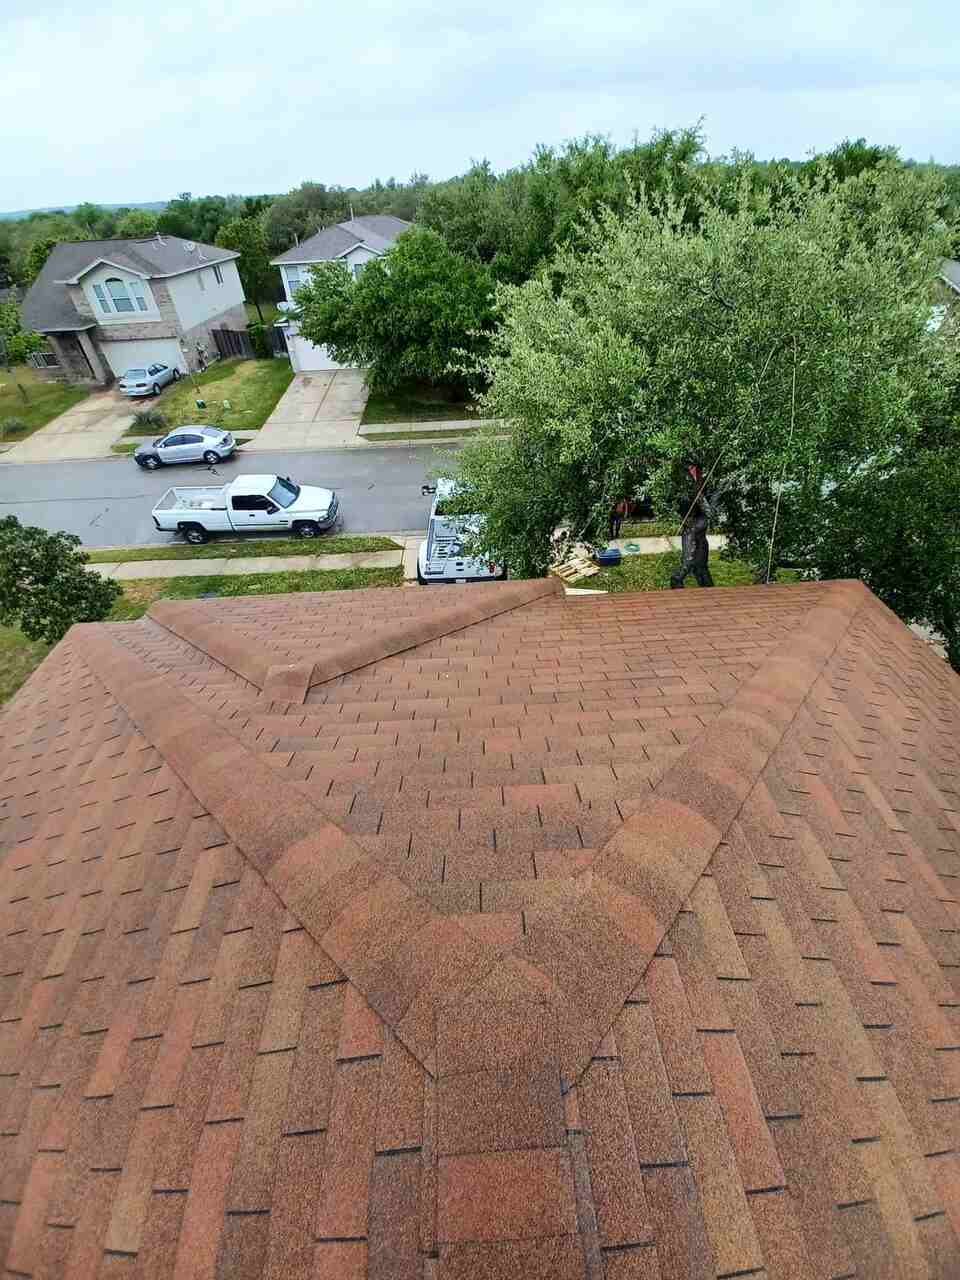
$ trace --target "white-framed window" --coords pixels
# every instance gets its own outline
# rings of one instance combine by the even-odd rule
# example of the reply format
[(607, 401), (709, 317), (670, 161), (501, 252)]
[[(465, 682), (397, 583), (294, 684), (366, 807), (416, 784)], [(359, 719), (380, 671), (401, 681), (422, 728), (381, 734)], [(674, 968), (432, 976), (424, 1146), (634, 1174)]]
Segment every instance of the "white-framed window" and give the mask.
[(217, 284), (222, 285), (223, 283), (223, 275), (220, 266), (217, 264), (213, 264), (213, 273)]
[(204, 278), (204, 273), (201, 269), (197, 274), (198, 283), (200, 292), (206, 292), (206, 284)]
[(285, 268), (288, 291), (291, 297), (304, 281), (301, 272), (300, 266), (286, 266)]
[(111, 309), (102, 286), (94, 283), (93, 288), (94, 293), (101, 308), (105, 313), (109, 313)]
[(129, 294), (126, 284), (120, 278), (112, 277), (105, 281), (106, 289), (114, 308), (117, 313), (129, 313), (135, 310), (134, 304)]
[(59, 367), (60, 362), (57, 356), (51, 351), (42, 351), (29, 355), (28, 362), (38, 368), (54, 368)]
[(354, 279), (358, 279), (367, 263), (364, 262), (353, 263), (351, 268)]
[(131, 294), (132, 294), (138, 308), (141, 312), (145, 312), (149, 309), (145, 298), (143, 285), (141, 280), (137, 279), (133, 279), (128, 282)]

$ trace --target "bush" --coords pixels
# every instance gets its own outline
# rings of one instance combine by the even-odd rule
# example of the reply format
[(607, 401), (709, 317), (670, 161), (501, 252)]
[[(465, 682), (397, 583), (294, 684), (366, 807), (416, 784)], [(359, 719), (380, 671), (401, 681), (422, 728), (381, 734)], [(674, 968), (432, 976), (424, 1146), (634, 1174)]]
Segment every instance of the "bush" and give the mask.
[(167, 420), (163, 413), (153, 408), (137, 411), (133, 415), (133, 425), (147, 429), (161, 429), (167, 427)]
[(122, 589), (117, 583), (85, 568), (88, 558), (77, 536), (23, 525), (14, 516), (0, 517), (0, 625), (18, 627), (30, 639), (56, 643), (74, 623), (100, 620), (106, 616)]
[(9, 417), (0, 422), (0, 440), (25, 433), (27, 429), (27, 423), (22, 419), (14, 417)]
[(269, 338), (266, 332), (266, 326), (257, 322), (248, 324), (248, 331), (256, 358), (272, 358), (273, 353)]

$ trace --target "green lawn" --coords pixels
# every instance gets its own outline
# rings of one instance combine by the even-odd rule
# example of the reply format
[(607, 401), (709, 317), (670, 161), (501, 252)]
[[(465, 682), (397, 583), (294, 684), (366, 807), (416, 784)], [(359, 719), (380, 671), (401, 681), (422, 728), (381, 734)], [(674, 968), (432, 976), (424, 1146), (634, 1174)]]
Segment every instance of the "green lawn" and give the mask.
[[(262, 302), (260, 306), (263, 316), (263, 322), (267, 325), (271, 325), (276, 321), (280, 314), (276, 303), (270, 303)], [(247, 300), (245, 304), (248, 323), (259, 323), (260, 321), (255, 304)]]
[(475, 416), (468, 404), (454, 392), (425, 385), (417, 385), (389, 394), (370, 394), (360, 423), (369, 424), (401, 422), (425, 422), (441, 420), (457, 420)]
[(182, 543), (88, 551), (90, 563), (119, 563), (160, 560), (200, 560), (232, 558), (238, 556), (305, 556), (314, 555), (371, 552), (400, 549), (398, 544), (388, 538), (377, 536), (322, 535), (319, 539), (302, 539), (280, 538), (272, 539), (216, 540), (198, 546)]
[[(585, 588), (615, 592), (653, 591), (669, 588), (670, 575), (680, 562), (679, 552), (668, 552), (654, 555), (637, 555), (625, 557), (620, 565), (600, 572), (571, 585), (581, 585)], [(753, 585), (753, 570), (744, 562), (722, 559), (714, 553), (710, 558), (709, 566), (715, 585), (719, 587)], [(777, 576), (779, 582), (791, 582), (799, 580), (798, 572), (791, 570), (780, 570)], [(687, 581), (687, 589), (698, 589), (695, 581), (691, 576)]]
[(110, 621), (125, 621), (141, 617), (155, 600), (162, 598), (189, 599), (210, 595), (220, 597), (345, 590), (403, 586), (402, 566), (387, 569), (356, 569), (336, 571), (292, 571), (231, 576), (182, 577), (166, 579), (135, 579), (122, 582), (123, 594), (115, 603), (109, 617)]
[[(63, 412), (85, 399), (89, 392), (89, 388), (46, 381), (31, 366), (17, 366), (11, 373), (0, 367), (0, 443), (22, 440)], [(3, 430), (3, 424), (9, 419), (17, 419), (25, 425), (21, 430)], [(25, 388), (28, 398), (26, 403), (17, 388), (17, 382)]]
[[(200, 375), (183, 377), (179, 382), (169, 385), (149, 406), (164, 416), (168, 429), (188, 423), (208, 423), (235, 431), (260, 428), (293, 378), (289, 360), (261, 359), (218, 361)], [(133, 425), (124, 435), (140, 435), (165, 429)], [(206, 409), (198, 409), (195, 402), (198, 397), (205, 401)], [(230, 409), (223, 409), (223, 401), (229, 401)]]
[(0, 705), (7, 701), (16, 691), (43, 659), (49, 650), (49, 646), (41, 642), (30, 641), (16, 628), (0, 627)]
[(451, 440), (476, 435), (482, 430), (483, 424), (479, 423), (475, 426), (466, 427), (454, 433), (427, 429), (417, 430), (400, 430), (364, 437), (369, 443), (414, 440), (434, 441), (441, 444), (444, 440)]
[[(681, 520), (679, 516), (666, 520), (632, 521), (624, 522), (620, 536), (625, 539), (643, 537), (679, 536)], [(710, 533), (718, 532), (711, 528)]]

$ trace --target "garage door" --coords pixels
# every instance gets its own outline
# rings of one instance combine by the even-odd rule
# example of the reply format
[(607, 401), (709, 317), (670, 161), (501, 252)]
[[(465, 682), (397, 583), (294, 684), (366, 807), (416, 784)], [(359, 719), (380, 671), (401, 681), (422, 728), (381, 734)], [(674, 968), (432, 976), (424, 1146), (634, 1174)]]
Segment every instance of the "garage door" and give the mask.
[(345, 367), (333, 360), (325, 346), (316, 346), (301, 336), (288, 333), (287, 340), (292, 369), (296, 372), (305, 372), (327, 370), (337, 370)]
[(129, 368), (160, 362), (185, 372), (185, 363), (179, 343), (176, 339), (154, 339), (152, 340), (118, 341), (105, 341), (100, 343), (100, 347), (114, 374), (119, 377)]

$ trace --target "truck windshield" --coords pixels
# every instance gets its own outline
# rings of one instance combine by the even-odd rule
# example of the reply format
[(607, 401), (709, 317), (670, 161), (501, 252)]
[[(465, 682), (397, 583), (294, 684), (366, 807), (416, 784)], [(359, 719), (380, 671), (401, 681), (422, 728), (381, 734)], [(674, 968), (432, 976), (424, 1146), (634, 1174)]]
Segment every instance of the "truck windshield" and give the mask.
[(269, 499), (281, 507), (287, 508), (296, 500), (300, 493), (300, 487), (287, 479), (278, 477), (274, 485), (269, 492)]

